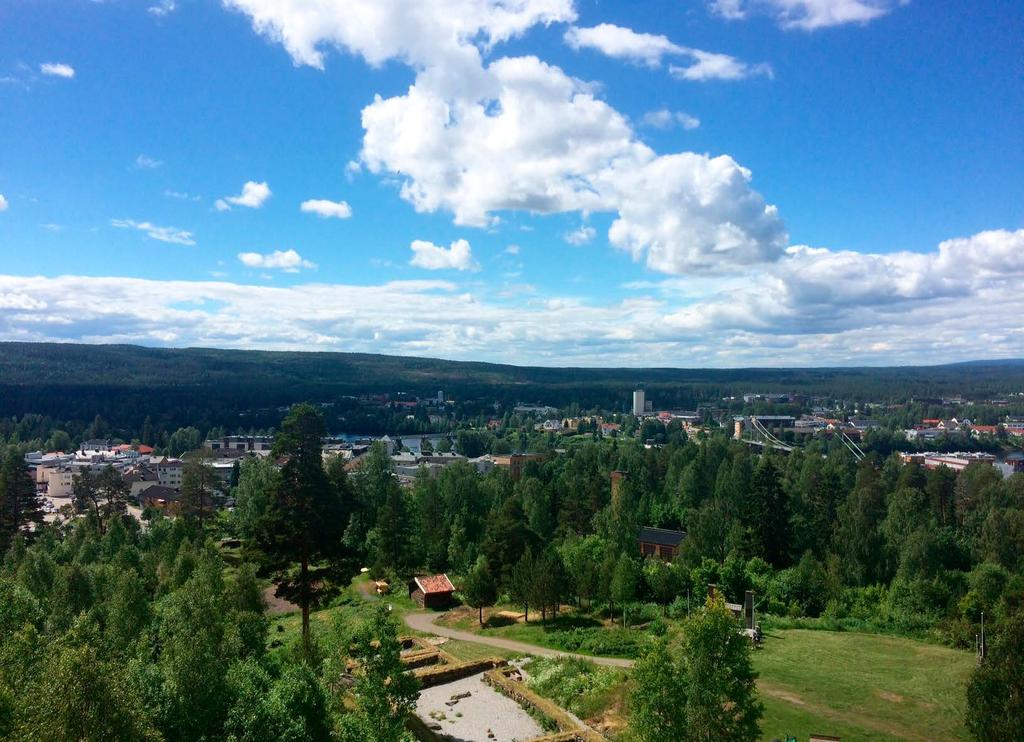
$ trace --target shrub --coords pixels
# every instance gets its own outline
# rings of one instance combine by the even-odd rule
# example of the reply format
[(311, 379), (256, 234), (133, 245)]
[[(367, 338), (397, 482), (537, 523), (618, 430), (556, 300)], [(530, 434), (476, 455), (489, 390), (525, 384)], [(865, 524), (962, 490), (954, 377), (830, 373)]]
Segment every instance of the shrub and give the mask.
[(590, 629), (576, 628), (570, 630), (550, 632), (549, 637), (552, 644), (563, 650), (595, 655), (634, 658), (639, 655), (642, 634), (622, 628), (596, 628)]
[(564, 658), (533, 658), (526, 667), (528, 674), (527, 685), (541, 695), (551, 699), (574, 714), (584, 718), (596, 715), (609, 705), (608, 699), (622, 678), (622, 674), (614, 669), (599, 667), (584, 659)]

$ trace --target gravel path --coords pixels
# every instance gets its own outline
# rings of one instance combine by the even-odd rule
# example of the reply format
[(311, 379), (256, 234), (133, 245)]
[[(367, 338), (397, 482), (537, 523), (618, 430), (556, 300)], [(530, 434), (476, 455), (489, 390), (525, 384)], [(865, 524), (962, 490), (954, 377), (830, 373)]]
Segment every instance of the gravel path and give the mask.
[(438, 614), (422, 613), (410, 613), (405, 616), (405, 622), (412, 629), (426, 633), (431, 633), (448, 638), (465, 641), (523, 654), (548, 657), (572, 657), (587, 660), (599, 665), (628, 668), (633, 666), (633, 661), (628, 659), (612, 658), (591, 656), (551, 649), (523, 642), (495, 637), (485, 636), (434, 624)]
[[(544, 735), (544, 731), (536, 721), (513, 700), (494, 690), (483, 682), (483, 672), (457, 681), (421, 690), (415, 712), (428, 724), (439, 724), (438, 733), (463, 742), (514, 742), (518, 740), (527, 740)], [(452, 706), (447, 705), (453, 696), (469, 692), (469, 697), (460, 699)]]
[(278, 615), (295, 612), (301, 610), (301, 606), (276, 595), (277, 586), (272, 584), (264, 588), (263, 592), (263, 596), (266, 606), (266, 613), (269, 615)]

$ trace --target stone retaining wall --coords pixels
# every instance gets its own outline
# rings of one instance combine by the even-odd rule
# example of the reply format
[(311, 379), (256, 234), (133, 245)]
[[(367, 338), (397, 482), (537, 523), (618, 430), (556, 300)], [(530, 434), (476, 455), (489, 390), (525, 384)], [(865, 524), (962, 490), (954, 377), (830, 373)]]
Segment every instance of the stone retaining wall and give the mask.
[(605, 738), (590, 728), (580, 724), (576, 719), (555, 703), (538, 695), (522, 682), (509, 677), (510, 669), (499, 668), (484, 674), (484, 681), (522, 706), (531, 708), (536, 712), (550, 719), (557, 725), (559, 733), (538, 738), (530, 742), (604, 742)]
[(422, 687), (430, 687), (451, 682), (487, 670), (501, 667), (506, 664), (506, 660), (498, 657), (490, 657), (464, 662), (441, 665), (435, 665), (414, 670), (413, 674), (420, 682)]

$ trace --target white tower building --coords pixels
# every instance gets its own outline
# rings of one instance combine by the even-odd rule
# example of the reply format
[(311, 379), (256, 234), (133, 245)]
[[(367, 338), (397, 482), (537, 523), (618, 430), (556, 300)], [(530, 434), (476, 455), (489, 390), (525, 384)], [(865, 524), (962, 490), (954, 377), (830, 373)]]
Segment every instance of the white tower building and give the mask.
[(641, 389), (633, 391), (633, 398), (632, 411), (635, 416), (640, 416), (644, 414), (645, 410), (645, 392)]

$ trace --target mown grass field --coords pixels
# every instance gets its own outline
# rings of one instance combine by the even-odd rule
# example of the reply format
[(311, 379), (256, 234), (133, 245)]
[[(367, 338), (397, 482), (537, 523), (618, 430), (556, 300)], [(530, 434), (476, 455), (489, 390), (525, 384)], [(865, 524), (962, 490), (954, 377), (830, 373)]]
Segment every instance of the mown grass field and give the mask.
[(760, 675), (759, 691), (766, 710), (762, 725), (764, 739), (785, 739), (788, 734), (805, 741), (811, 732), (840, 736), (843, 741), (889, 739), (924, 740), (954, 740), (967, 738), (963, 723), (965, 685), (975, 662), (972, 654), (908, 639), (857, 633), (799, 630), (769, 631), (764, 647), (754, 654), (754, 664)]

